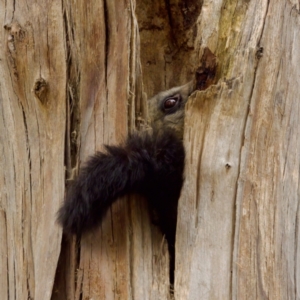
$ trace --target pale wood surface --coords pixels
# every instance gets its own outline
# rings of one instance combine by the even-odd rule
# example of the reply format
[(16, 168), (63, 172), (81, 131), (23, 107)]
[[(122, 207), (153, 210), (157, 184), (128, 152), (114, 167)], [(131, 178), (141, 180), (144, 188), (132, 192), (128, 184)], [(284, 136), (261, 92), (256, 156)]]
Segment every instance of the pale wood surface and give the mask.
[(0, 299), (50, 299), (61, 243), (61, 231), (55, 222), (57, 209), (64, 196), (64, 155), (66, 110), (65, 105), (66, 66), (64, 49), (63, 18), (60, 1), (39, 1), (0, 1), (0, 37), (0, 164), (0, 294)]
[(114, 144), (122, 141), (130, 131), (143, 126), (146, 112), (143, 89), (150, 96), (162, 89), (188, 82), (199, 65), (203, 50), (207, 47), (216, 55), (218, 63), (217, 82), (207, 90), (195, 93), (188, 103), (184, 141), (187, 154), (184, 186), (180, 200), (176, 252), (175, 299), (299, 299), (299, 152), (300, 116), (298, 100), (300, 75), (299, 4), (296, 0), (280, 1), (255, 0), (247, 1), (154, 1), (150, 4), (146, 1), (19, 1), (0, 2), (0, 155), (0, 299), (137, 299), (164, 300), (170, 298), (168, 280), (168, 256), (166, 244), (159, 230), (151, 224), (145, 203), (139, 198), (123, 198), (111, 208), (100, 228), (86, 236), (78, 243), (73, 239), (61, 238), (61, 231), (55, 222), (55, 214), (64, 196), (66, 178), (72, 179), (85, 159), (106, 144)]
[[(188, 105), (185, 132), (185, 143), (187, 151), (186, 178), (180, 202), (177, 241), (176, 281), (175, 290), (176, 299), (299, 299), (299, 167), (300, 136), (299, 81), (300, 77), (299, 4), (288, 1), (262, 1), (240, 2), (222, 5), (205, 0), (206, 10), (202, 10), (200, 28), (204, 29), (198, 38), (215, 53), (219, 60), (219, 83), (208, 90), (195, 94)], [(206, 14), (213, 10), (215, 18)], [(260, 58), (260, 52), (258, 47), (264, 47)], [(211, 23), (205, 21), (208, 17)]]

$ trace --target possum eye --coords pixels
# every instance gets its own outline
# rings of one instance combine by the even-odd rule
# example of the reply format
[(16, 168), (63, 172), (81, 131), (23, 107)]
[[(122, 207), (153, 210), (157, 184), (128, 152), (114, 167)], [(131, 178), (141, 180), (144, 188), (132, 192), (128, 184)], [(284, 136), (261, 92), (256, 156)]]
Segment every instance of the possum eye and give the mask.
[(164, 108), (167, 109), (174, 107), (176, 104), (176, 100), (173, 98), (169, 99), (167, 99), (164, 103)]
[(170, 113), (174, 111), (174, 110), (178, 105), (181, 99), (181, 98), (180, 94), (176, 94), (176, 95), (166, 98), (163, 103), (163, 108), (165, 112), (170, 112)]

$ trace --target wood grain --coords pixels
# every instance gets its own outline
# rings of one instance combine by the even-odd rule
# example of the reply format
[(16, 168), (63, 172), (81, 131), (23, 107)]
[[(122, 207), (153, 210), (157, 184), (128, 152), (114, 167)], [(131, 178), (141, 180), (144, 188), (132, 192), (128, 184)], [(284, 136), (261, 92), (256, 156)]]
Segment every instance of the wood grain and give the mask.
[[(101, 1), (88, 3), (75, 1), (66, 1), (64, 5), (68, 42), (67, 49), (70, 59), (68, 82), (69, 88), (70, 132), (76, 132), (75, 144), (69, 141), (69, 174), (72, 176), (90, 155), (104, 148), (104, 144), (114, 145), (123, 141), (131, 130), (145, 119), (145, 99), (143, 95), (139, 57), (138, 30), (133, 1)], [(161, 235), (155, 228), (151, 229), (147, 208), (143, 199), (128, 197), (117, 201), (109, 210), (99, 229), (81, 238), (79, 245), (72, 241), (65, 241), (61, 256), (59, 273), (56, 280), (54, 299), (167, 299), (169, 293), (168, 276), (168, 256), (166, 245)], [(69, 257), (74, 258), (70, 262)]]
[[(298, 66), (300, 61), (299, 50), (299, 26), (298, 4), (287, 2), (252, 1), (247, 4), (239, 2), (231, 3), (208, 3), (207, 11), (202, 11), (201, 19), (205, 28), (199, 39), (217, 55), (219, 66), (219, 84), (193, 96), (187, 108), (185, 128), (185, 143), (187, 151), (186, 178), (180, 201), (176, 251), (177, 256), (175, 293), (176, 299), (299, 299), (298, 233), (299, 195), (299, 107), (297, 93), (300, 74)], [(211, 19), (211, 24), (205, 23), (208, 11), (214, 11), (221, 21), (214, 22), (218, 17)]]
[(144, 126), (147, 112), (145, 99), (159, 91), (191, 80), (200, 64), (205, 48), (216, 56), (217, 69), (214, 82), (205, 90), (193, 94), (187, 106), (184, 141), (187, 154), (184, 185), (179, 205), (176, 251), (175, 296), (176, 300), (209, 299), (299, 299), (299, 193), (300, 113), (298, 100), (300, 75), (299, 4), (296, 0), (280, 1), (255, 0), (247, 1), (136, 1), (132, 0), (120, 1), (12, 1), (0, 1), (0, 149), (0, 299), (144, 299), (157, 300), (174, 299), (169, 292), (168, 254), (166, 243), (158, 229), (152, 225), (143, 199), (131, 196), (120, 200), (112, 206), (100, 228), (79, 240), (65, 238), (55, 222), (57, 209), (64, 197), (65, 188), (88, 156), (103, 148), (103, 144), (115, 144), (123, 141), (129, 132)]
[(60, 250), (61, 231), (55, 222), (57, 209), (64, 196), (64, 172), (65, 109), (66, 62), (64, 48), (63, 19), (60, 1), (43, 2), (37, 3), (33, 1), (5, 1), (0, 4), (1, 32), (0, 61), (0, 149), (1, 157), (0, 188), (1, 192), (0, 207), (0, 238), (1, 274), (0, 299), (50, 299)]

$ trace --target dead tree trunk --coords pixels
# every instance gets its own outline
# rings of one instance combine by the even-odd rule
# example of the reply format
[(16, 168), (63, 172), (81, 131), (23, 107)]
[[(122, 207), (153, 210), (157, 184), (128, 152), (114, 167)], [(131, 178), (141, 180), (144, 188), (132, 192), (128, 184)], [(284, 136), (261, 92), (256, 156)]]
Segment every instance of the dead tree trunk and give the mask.
[(299, 299), (299, 249), (298, 233), (299, 195), (300, 111), (298, 107), (298, 82), (300, 78), (299, 4), (296, 0), (280, 1), (151, 1), (135, 0), (116, 1), (28, 1), (18, 0), (0, 2), (0, 15), (2, 20), (0, 46), (0, 137), (1, 141), (0, 182), (0, 299), (138, 299), (163, 300), (172, 298), (169, 289), (168, 255), (166, 244), (160, 232), (150, 221), (145, 203), (136, 197), (121, 199), (111, 209), (99, 229), (78, 241), (62, 237), (61, 230), (55, 222), (57, 209), (64, 197), (65, 187), (89, 155), (109, 144), (121, 142), (129, 132), (143, 126), (146, 115), (144, 90), (149, 97), (159, 91), (191, 80), (199, 66), (206, 62), (203, 58), (204, 49), (208, 48), (217, 57), (217, 71), (213, 79), (207, 73), (198, 84), (207, 88), (192, 95), (187, 108), (184, 140), (186, 151), (185, 181), (179, 205), (176, 251), (175, 299)]
[(64, 195), (64, 154), (66, 109), (65, 104), (66, 64), (64, 46), (63, 18), (60, 1), (41, 1), (37, 4), (33, 1), (0, 1), (0, 17), (1, 21), (0, 32), (1, 37), (0, 48), (0, 150), (1, 154), (0, 165), (0, 299), (50, 299), (60, 250), (61, 238), (61, 231), (54, 222), (57, 208)]
[(199, 16), (198, 38), (202, 45), (210, 48), (218, 57), (218, 83), (203, 92), (198, 92), (191, 100), (187, 109), (185, 129), (185, 145), (187, 150), (186, 179), (180, 202), (177, 232), (177, 249), (175, 299), (299, 299), (299, 220), (300, 113), (298, 96), (300, 73), (298, 66), (300, 62), (299, 21), (299, 3), (291, 1), (255, 1), (245, 2), (237, 1), (233, 3), (208, 3)]
[[(69, 110), (67, 159), (69, 175), (73, 177), (73, 171), (77, 169), (86, 158), (97, 150), (103, 150), (103, 144), (114, 144), (122, 141), (142, 118), (145, 110), (142, 93), (139, 57), (138, 28), (134, 12), (134, 1), (100, 1), (87, 4), (83, 1), (64, 1), (64, 13), (67, 42), (67, 56), (69, 60), (67, 81)], [(83, 298), (106, 299), (143, 299), (166, 298), (169, 292), (165, 283), (168, 279), (168, 257), (165, 246), (161, 250), (162, 237), (155, 233), (151, 235), (149, 218), (143, 202), (138, 200), (129, 202), (128, 199), (122, 199), (112, 207), (98, 231), (85, 236), (78, 243), (65, 241), (59, 264), (54, 291), (53, 299), (79, 299)]]

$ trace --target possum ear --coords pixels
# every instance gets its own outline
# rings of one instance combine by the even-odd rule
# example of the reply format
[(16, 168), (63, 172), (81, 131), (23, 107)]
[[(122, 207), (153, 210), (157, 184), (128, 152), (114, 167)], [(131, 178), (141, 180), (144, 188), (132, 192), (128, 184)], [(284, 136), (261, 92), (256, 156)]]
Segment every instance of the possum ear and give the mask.
[(186, 84), (181, 87), (180, 92), (181, 96), (183, 99), (187, 99), (191, 94), (193, 92), (196, 90), (197, 83), (196, 79), (196, 75), (195, 78)]

